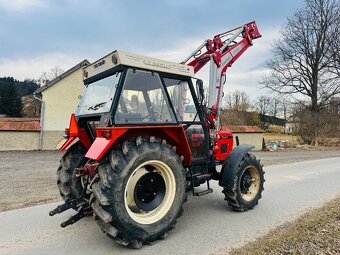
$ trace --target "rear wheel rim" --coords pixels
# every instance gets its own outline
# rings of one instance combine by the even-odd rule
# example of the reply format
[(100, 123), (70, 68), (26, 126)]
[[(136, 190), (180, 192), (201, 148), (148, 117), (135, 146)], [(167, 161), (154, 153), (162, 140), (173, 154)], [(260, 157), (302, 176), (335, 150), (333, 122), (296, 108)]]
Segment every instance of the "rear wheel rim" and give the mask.
[(248, 166), (243, 172), (242, 177), (241, 175), (240, 187), (241, 195), (244, 200), (248, 202), (252, 201), (257, 195), (259, 191), (260, 187), (260, 176), (259, 172), (256, 167), (252, 166)]
[(125, 187), (124, 197), (125, 207), (127, 212), (132, 219), (138, 223), (143, 224), (151, 224), (157, 222), (165, 216), (172, 206), (176, 192), (176, 186), (175, 177), (170, 167), (162, 161), (156, 160), (151, 160), (146, 162), (145, 162), (136, 168), (130, 176)]

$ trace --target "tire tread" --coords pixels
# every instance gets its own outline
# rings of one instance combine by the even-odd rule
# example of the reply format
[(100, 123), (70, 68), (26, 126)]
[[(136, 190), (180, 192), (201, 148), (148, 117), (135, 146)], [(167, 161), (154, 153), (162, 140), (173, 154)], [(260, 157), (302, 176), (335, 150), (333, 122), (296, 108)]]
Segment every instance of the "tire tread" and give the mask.
[[(120, 183), (122, 182), (121, 176), (130, 162), (135, 161), (141, 152), (151, 150), (157, 151), (164, 150), (176, 157), (175, 162), (181, 166), (183, 180), (185, 180), (185, 172), (181, 160), (165, 140), (161, 140), (151, 136), (152, 137), (139, 137), (123, 142), (121, 146), (117, 146), (107, 155), (108, 159), (106, 163), (102, 164), (98, 167), (99, 177), (93, 184), (93, 203), (91, 204), (95, 214), (97, 223), (102, 230), (109, 236), (118, 243), (131, 248), (138, 249), (144, 244), (148, 244), (165, 238), (170, 230), (175, 228), (177, 220), (183, 213), (183, 204), (186, 200), (185, 187), (181, 199), (180, 206), (173, 220), (157, 235), (150, 236), (146, 233), (131, 225), (124, 223), (118, 221), (114, 214), (115, 207), (125, 203), (119, 200), (118, 195), (121, 191)], [(173, 161), (175, 157), (170, 159), (166, 154), (162, 154), (165, 159), (167, 156), (169, 161)], [(127, 228), (131, 234), (134, 231), (135, 235), (125, 234)], [(123, 228), (122, 224), (125, 224)]]
[[(238, 166), (238, 169), (235, 175), (234, 180), (234, 186), (231, 188), (224, 188), (222, 192), (225, 196), (225, 200), (229, 203), (228, 204), (233, 210), (241, 212), (253, 209), (258, 203), (258, 201), (262, 196), (262, 191), (264, 190), (263, 185), (264, 181), (265, 183), (264, 176), (264, 172), (259, 160), (257, 160), (255, 156), (251, 154), (247, 153), (241, 161)], [(259, 170), (260, 176), (260, 182), (261, 188), (260, 188), (258, 196), (253, 199), (256, 199), (251, 202), (253, 203), (245, 203), (242, 198), (238, 195), (238, 189), (237, 185), (240, 172), (245, 165), (248, 165), (246, 164), (251, 164), (255, 166)]]

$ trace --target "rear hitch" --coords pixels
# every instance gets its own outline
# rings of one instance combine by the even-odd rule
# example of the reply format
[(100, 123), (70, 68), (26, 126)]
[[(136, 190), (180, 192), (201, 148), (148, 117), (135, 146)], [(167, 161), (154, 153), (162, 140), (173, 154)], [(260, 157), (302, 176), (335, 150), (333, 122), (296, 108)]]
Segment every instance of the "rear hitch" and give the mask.
[(64, 204), (57, 206), (56, 208), (49, 212), (49, 213), (50, 216), (54, 216), (55, 214), (59, 214), (69, 209), (74, 207), (78, 207), (83, 205), (87, 203), (88, 202), (84, 201), (82, 197), (81, 197), (77, 199), (67, 200), (66, 200)]
[(83, 206), (77, 211), (79, 212), (68, 219), (68, 220), (61, 223), (60, 226), (63, 228), (68, 227), (66, 226), (71, 225), (83, 218), (87, 216), (92, 216), (93, 212), (91, 207), (83, 207)]
[(54, 214), (59, 214), (71, 208), (78, 207), (79, 207), (78, 211), (75, 215), (71, 216), (68, 220), (61, 223), (60, 226), (64, 228), (65, 227), (69, 225), (71, 225), (83, 218), (87, 216), (92, 216), (93, 212), (92, 208), (89, 206), (87, 201), (85, 201), (81, 196), (80, 198), (66, 201), (65, 202), (64, 204), (58, 206), (53, 210), (49, 212), (50, 217), (56, 215)]
[[(86, 180), (83, 191), (80, 197), (76, 199), (69, 199), (64, 202), (65, 203), (56, 207), (56, 208), (49, 212), (50, 217), (56, 215), (54, 214), (59, 214), (70, 209), (71, 208), (77, 208), (77, 213), (71, 217), (66, 221), (65, 221), (60, 224), (63, 228), (69, 225), (71, 225), (83, 218), (87, 216), (92, 216), (93, 212), (93, 211), (87, 199), (85, 198), (89, 196), (89, 194), (86, 194), (86, 190), (91, 187), (94, 181), (98, 178), (99, 178), (98, 174), (95, 174), (90, 184), (89, 181), (89, 176)], [(86, 168), (87, 167), (83, 167), (83, 169), (79, 171), (83, 173), (84, 173), (84, 171), (95, 171), (95, 168), (99, 165), (97, 164), (87, 164), (85, 165), (90, 165), (91, 170), (85, 170)], [(86, 173), (90, 175), (90, 172)]]

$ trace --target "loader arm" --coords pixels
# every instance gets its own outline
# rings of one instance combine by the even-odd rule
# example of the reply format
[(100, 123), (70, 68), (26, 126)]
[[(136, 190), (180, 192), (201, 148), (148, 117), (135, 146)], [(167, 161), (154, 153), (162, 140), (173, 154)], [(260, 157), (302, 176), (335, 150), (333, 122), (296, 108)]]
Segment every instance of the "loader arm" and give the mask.
[[(214, 119), (219, 122), (220, 109), (220, 102), (222, 97), (223, 87), (225, 80), (225, 75), (226, 71), (252, 44), (253, 40), (261, 37), (255, 22), (255, 21), (214, 36), (213, 39), (209, 39), (205, 41), (181, 63), (188, 65), (193, 67), (196, 74), (198, 72), (210, 61), (209, 90), (208, 106), (214, 113)], [(216, 126), (220, 126), (217, 122)]]

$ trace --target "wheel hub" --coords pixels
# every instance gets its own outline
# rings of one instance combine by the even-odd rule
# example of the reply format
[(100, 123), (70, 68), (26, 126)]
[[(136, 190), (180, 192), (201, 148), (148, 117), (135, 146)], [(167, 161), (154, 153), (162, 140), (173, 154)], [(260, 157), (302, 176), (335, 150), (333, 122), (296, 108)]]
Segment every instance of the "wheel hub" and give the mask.
[(131, 174), (126, 184), (124, 201), (127, 212), (132, 219), (141, 224), (152, 224), (156, 222), (166, 215), (170, 209), (174, 201), (176, 193), (176, 180), (171, 168), (166, 164), (159, 160), (150, 160), (143, 163), (137, 167), (135, 169)]
[(165, 183), (162, 177), (159, 173), (155, 172), (151, 172), (144, 175), (140, 178), (136, 184), (134, 192), (134, 196), (135, 202), (138, 208), (144, 211), (151, 211), (158, 207), (162, 202), (164, 198), (166, 188)]
[(250, 175), (248, 174), (250, 173), (246, 173), (243, 175), (241, 187), (241, 192), (243, 193), (247, 193), (249, 191), (249, 187), (250, 187), (252, 183), (252, 179)]

